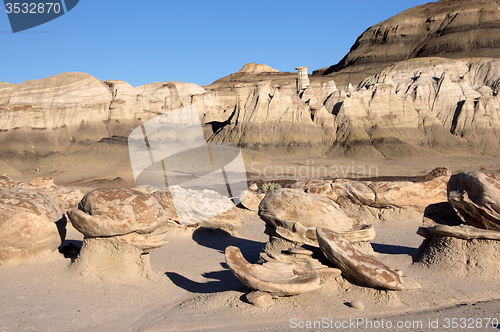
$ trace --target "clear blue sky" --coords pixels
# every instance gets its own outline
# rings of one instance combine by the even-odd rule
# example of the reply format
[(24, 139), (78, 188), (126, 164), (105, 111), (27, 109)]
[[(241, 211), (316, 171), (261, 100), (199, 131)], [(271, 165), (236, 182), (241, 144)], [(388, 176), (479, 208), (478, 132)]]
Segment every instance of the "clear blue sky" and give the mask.
[(390, 0), (348, 1), (326, 0), (225, 1), (155, 0), (144, 1), (92, 0), (80, 0), (79, 4), (70, 12), (48, 23), (16, 34), (12, 33), (6, 12), (0, 10), (0, 81), (19, 83), (31, 79), (38, 79), (64, 72), (84, 72), (102, 80), (113, 79), (124, 80), (134, 86), (163, 81), (181, 81), (207, 85), (219, 78), (237, 71), (248, 62), (263, 63), (282, 71), (293, 71), (296, 66), (309, 66), (309, 72), (337, 63), (348, 51), (359, 35), (369, 27), (412, 7), (433, 1), (415, 0)]

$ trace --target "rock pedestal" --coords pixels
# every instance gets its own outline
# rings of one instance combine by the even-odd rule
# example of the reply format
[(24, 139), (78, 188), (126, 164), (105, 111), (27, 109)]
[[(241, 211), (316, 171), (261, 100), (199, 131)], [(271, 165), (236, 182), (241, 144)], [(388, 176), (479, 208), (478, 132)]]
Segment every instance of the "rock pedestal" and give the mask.
[(304, 90), (311, 85), (310, 84), (310, 83), (307, 71), (307, 66), (303, 66), (301, 67), (294, 68), (299, 71), (298, 72), (297, 77), (297, 91), (300, 92)]

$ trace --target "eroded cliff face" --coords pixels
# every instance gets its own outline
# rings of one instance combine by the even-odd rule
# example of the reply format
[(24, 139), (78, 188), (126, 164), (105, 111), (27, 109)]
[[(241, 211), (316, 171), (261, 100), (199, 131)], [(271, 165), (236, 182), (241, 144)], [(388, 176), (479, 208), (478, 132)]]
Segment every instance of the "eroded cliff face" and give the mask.
[[(337, 140), (327, 154), (334, 155), (340, 154), (357, 156), (363, 154), (373, 157), (413, 157), (432, 156), (439, 153), (448, 154), (464, 154), (475, 153), (498, 156), (500, 133), (498, 87), (498, 73), (491, 69), (499, 65), (499, 60), (481, 60), (468, 63), (457, 60), (448, 60), (437, 58), (426, 58), (401, 62), (367, 79), (352, 93), (344, 99), (335, 121), (340, 124), (337, 129)], [(327, 105), (336, 103), (337, 99), (327, 100)]]
[(453, 59), (479, 57), (500, 58), (500, 1), (494, 0), (441, 0), (412, 8), (367, 29), (357, 40), (347, 55), (336, 65), (316, 71), (315, 74), (359, 74), (372, 75), (395, 63), (413, 58), (432, 57), (443, 57)]
[(74, 73), (57, 75), (46, 79), (16, 84), (1, 83), (0, 88), (0, 153), (28, 153), (40, 155), (54, 153), (72, 153), (100, 141), (115, 145), (118, 141), (113, 136), (126, 137), (140, 124), (161, 114), (189, 105), (195, 105), (207, 140), (235, 143), (244, 148), (255, 149), (273, 156), (319, 156), (365, 158), (415, 158), (438, 156), (442, 154), (479, 154), (496, 156), (500, 155), (500, 101), (498, 94), (500, 87), (500, 60), (484, 59), (471, 62), (438, 58), (424, 58), (400, 62), (367, 79), (356, 88), (338, 89), (334, 81), (323, 82), (313, 81), (305, 90), (297, 91), (296, 81), (279, 82), (269, 80), (256, 83), (232, 83), (222, 89), (206, 90), (194, 84), (175, 82), (152, 83), (135, 88), (122, 81), (101, 81), (86, 74)]
[[(202, 88), (194, 84), (177, 82), (152, 83), (134, 88), (126, 82), (110, 80), (103, 82), (85, 73), (65, 73), (38, 80), (33, 80), (18, 84), (0, 83), (0, 140), (2, 144), (1, 151), (17, 153), (30, 152), (37, 154), (47, 154), (53, 152), (63, 152), (71, 145), (87, 145), (106, 137), (117, 136), (128, 136), (132, 130), (143, 122), (170, 110), (195, 103), (203, 113), (208, 108), (219, 108), (214, 93), (208, 93)], [(203, 98), (195, 97), (203, 94)]]

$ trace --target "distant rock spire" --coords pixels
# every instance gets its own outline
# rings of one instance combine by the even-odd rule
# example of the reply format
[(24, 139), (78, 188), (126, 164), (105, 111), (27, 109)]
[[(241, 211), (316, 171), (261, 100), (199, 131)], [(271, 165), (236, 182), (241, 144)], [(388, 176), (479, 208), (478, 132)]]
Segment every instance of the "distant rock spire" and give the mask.
[(308, 77), (307, 66), (303, 66), (301, 67), (297, 67), (294, 69), (298, 70), (297, 81), (297, 91), (300, 92), (306, 89), (310, 84), (309, 78)]

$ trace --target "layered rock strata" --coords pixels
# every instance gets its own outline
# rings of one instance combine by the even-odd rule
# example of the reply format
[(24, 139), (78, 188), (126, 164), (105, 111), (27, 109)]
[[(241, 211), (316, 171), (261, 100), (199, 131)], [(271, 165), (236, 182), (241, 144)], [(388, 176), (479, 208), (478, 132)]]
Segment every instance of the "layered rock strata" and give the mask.
[(372, 75), (385, 68), (397, 62), (415, 58), (430, 57), (443, 57), (456, 59), (463, 58), (484, 57), (495, 58), (500, 57), (500, 22), (500, 8), (497, 2), (493, 0), (481, 0), (477, 1), (463, 0), (457, 0), (451, 1), (441, 0), (409, 9), (399, 14), (369, 28), (358, 38), (347, 55), (336, 65), (316, 71), (315, 74), (328, 75), (334, 73), (363, 73), (367, 75)]

